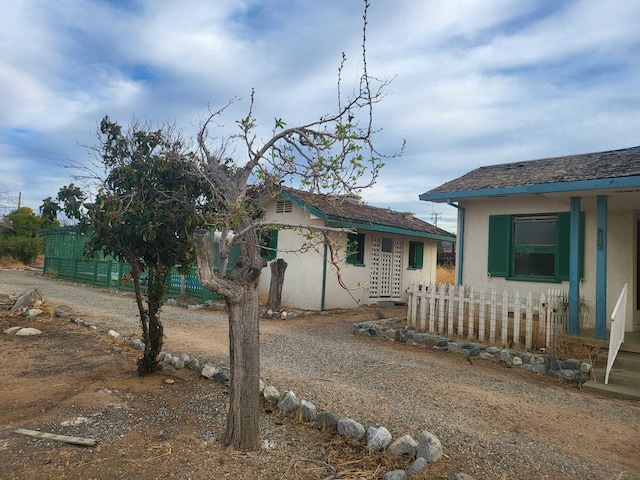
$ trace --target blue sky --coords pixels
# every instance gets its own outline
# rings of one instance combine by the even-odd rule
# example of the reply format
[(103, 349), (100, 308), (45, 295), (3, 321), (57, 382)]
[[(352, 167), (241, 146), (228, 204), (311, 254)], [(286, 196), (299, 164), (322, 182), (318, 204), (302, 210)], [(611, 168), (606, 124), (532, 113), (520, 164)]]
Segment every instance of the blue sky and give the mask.
[[(82, 145), (94, 145), (97, 125), (105, 114), (126, 125), (133, 118), (175, 123), (190, 137), (209, 106), (218, 108), (234, 97), (244, 98), (227, 111), (228, 125), (246, 115), (251, 88), (256, 88), (255, 116), (261, 124), (269, 127), (276, 116), (292, 125), (313, 120), (334, 108), (337, 70), (343, 50), (349, 59), (344, 85), (351, 85), (360, 70), (362, 0), (215, 0), (140, 0), (136, 1), (76, 0), (4, 0), (0, 19), (0, 214), (15, 208), (19, 191), (24, 205), (37, 209), (44, 197), (55, 196), (60, 187), (72, 181), (73, 171), (64, 166), (89, 158)], [(632, 0), (371, 0), (367, 45), (369, 73), (379, 77), (394, 78), (387, 97), (375, 110), (376, 145), (382, 152), (395, 153), (403, 138), (408, 142), (404, 156), (386, 163), (376, 187), (362, 193), (368, 204), (413, 212), (429, 222), (433, 213), (440, 213), (438, 225), (453, 232), (456, 212), (450, 207), (418, 201), (419, 194), (483, 165), (629, 147), (640, 144), (640, 3)]]

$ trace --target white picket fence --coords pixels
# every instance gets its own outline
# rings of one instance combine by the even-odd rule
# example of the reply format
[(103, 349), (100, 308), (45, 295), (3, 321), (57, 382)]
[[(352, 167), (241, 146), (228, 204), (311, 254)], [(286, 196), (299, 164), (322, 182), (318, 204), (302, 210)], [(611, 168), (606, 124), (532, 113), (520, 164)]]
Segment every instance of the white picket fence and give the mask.
[(547, 347), (552, 346), (559, 335), (566, 333), (568, 320), (568, 291), (550, 288), (547, 293), (537, 294), (530, 292), (524, 296), (516, 291), (476, 288), (469, 286), (440, 284), (437, 288), (434, 283), (428, 284), (416, 283), (407, 288), (408, 300), (408, 326), (417, 330), (449, 336), (454, 336), (480, 342), (511, 347), (523, 346), (527, 349)]

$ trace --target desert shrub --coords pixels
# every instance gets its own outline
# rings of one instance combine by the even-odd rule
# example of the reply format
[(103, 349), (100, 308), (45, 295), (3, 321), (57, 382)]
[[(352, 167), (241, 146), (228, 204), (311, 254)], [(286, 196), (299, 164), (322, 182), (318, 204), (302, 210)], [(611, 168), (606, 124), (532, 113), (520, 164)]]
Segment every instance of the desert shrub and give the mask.
[(25, 264), (31, 264), (39, 254), (44, 252), (44, 238), (33, 238), (13, 236), (14, 237), (9, 236), (7, 237), (0, 237), (0, 257), (11, 257)]

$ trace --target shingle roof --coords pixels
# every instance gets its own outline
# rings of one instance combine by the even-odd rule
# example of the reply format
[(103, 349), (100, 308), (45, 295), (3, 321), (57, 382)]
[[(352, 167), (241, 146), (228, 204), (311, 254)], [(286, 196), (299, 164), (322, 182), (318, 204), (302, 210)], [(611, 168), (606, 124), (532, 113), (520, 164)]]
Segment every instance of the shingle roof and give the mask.
[(554, 183), (627, 177), (640, 175), (640, 146), (617, 150), (564, 156), (481, 167), (425, 193), (425, 195), (438, 193), (472, 191), (486, 189), (503, 188)]
[(284, 191), (305, 205), (315, 208), (326, 215), (327, 219), (336, 221), (356, 224), (379, 225), (448, 237), (455, 238), (455, 235), (406, 213), (396, 211), (389, 209), (375, 207), (354, 202), (347, 199), (339, 199), (333, 196), (322, 194), (316, 194), (285, 187), (282, 187)]

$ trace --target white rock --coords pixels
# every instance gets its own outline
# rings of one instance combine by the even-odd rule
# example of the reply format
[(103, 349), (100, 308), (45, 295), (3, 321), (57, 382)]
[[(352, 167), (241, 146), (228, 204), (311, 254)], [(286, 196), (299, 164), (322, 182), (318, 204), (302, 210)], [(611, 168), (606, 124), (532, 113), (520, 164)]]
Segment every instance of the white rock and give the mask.
[(517, 357), (513, 357), (512, 362), (512, 363), (514, 366), (518, 366), (523, 364), (523, 362), (521, 358), (516, 356)]
[(4, 331), (5, 334), (12, 335), (23, 328), (24, 327), (16, 326), (14, 327), (12, 327), (5, 330)]
[(25, 311), (22, 315), (24, 317), (31, 317), (39, 315), (43, 313), (43, 311), (39, 309), (33, 308), (30, 309)]
[(429, 464), (440, 460), (443, 456), (442, 446), (440, 440), (433, 434), (427, 431), (422, 431), (420, 435), (417, 452), (417, 457), (423, 457)]
[(275, 386), (266, 386), (263, 391), (263, 395), (266, 400), (274, 403), (278, 401), (280, 397), (280, 393)]
[(211, 379), (218, 373), (218, 369), (211, 365), (204, 365), (201, 371), (201, 375), (207, 378)]
[(40, 330), (33, 328), (22, 328), (16, 332), (15, 335), (20, 336), (25, 336), (40, 335), (42, 332)]
[(372, 451), (383, 450), (387, 448), (391, 442), (392, 436), (390, 432), (384, 427), (382, 426), (377, 428), (369, 428), (367, 435), (367, 450)]

